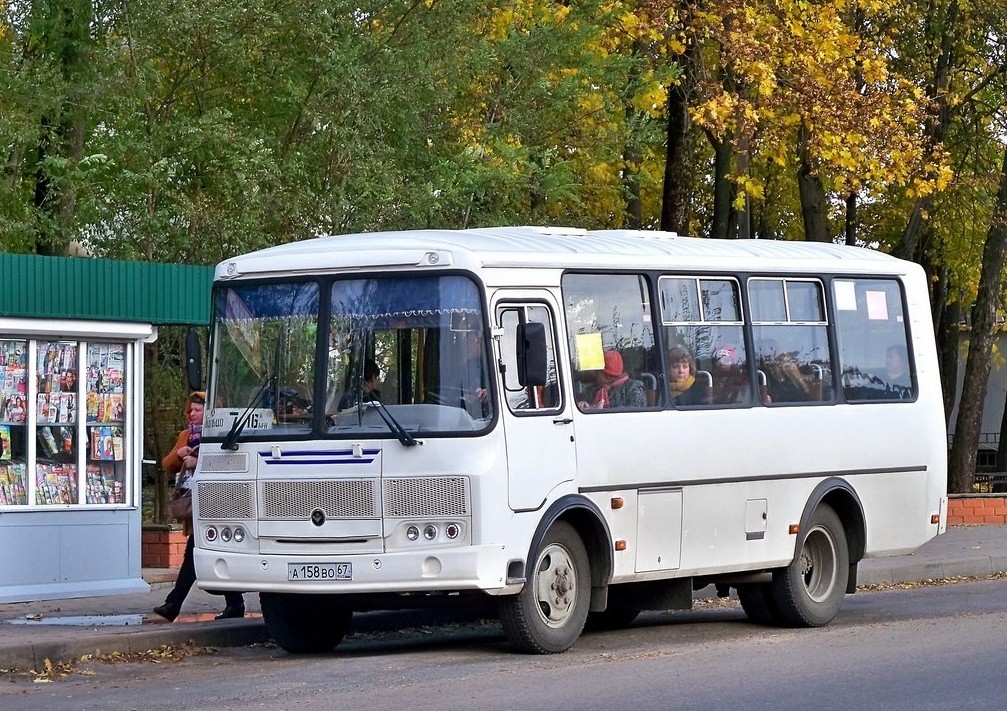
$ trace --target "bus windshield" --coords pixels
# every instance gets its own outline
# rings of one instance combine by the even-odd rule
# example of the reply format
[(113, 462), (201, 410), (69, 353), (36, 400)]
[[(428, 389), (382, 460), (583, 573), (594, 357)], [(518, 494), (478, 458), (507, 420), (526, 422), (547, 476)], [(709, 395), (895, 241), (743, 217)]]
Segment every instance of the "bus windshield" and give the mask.
[(215, 321), (210, 409), (203, 437), (234, 439), (239, 428), (241, 438), (316, 435), (322, 437), (394, 436), (407, 439), (413, 434), (475, 433), (488, 427), (494, 416), (486, 327), (477, 285), (464, 276), (411, 276), (231, 285), (218, 289), (214, 297)]

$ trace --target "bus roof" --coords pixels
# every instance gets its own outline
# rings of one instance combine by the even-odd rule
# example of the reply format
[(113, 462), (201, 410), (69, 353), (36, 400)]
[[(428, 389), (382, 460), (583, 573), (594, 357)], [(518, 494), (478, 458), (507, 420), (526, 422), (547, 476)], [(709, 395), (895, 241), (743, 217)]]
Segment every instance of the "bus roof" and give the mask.
[(285, 273), (334, 272), (367, 269), (422, 267), (491, 268), (495, 267), (573, 269), (624, 268), (692, 269), (781, 270), (827, 271), (853, 273), (874, 272), (905, 273), (913, 264), (874, 250), (818, 242), (762, 240), (725, 240), (685, 237), (666, 232), (623, 230), (589, 231), (575, 228), (518, 226), (459, 230), (416, 230), (324, 236), (281, 245), (225, 260), (216, 267), (215, 279)]

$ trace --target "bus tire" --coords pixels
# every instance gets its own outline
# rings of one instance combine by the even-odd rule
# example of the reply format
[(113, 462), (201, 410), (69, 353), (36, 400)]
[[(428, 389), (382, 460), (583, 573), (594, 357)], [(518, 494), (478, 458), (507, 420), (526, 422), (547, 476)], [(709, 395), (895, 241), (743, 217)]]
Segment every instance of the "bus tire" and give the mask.
[(283, 649), (292, 654), (313, 654), (330, 652), (343, 639), (349, 628), (353, 611), (335, 601), (334, 596), (314, 594), (294, 594), (261, 592), (260, 597), (261, 612), (268, 631), (276, 643)]
[(591, 589), (590, 565), (585, 546), (574, 528), (568, 523), (560, 521), (553, 525), (545, 536), (529, 570), (530, 574), (521, 593), (500, 599), (500, 619), (509, 642), (516, 650), (527, 653), (548, 654), (566, 651), (576, 642), (584, 627), (589, 609)]
[(810, 518), (803, 544), (792, 563), (784, 569), (775, 572), (771, 585), (772, 603), (782, 623), (796, 627), (816, 627), (826, 625), (836, 617), (843, 603), (849, 574), (849, 554), (845, 530), (839, 517), (829, 505), (819, 505)]
[(737, 586), (737, 594), (742, 607), (749, 619), (754, 623), (762, 625), (774, 625), (780, 623), (779, 614), (776, 609), (770, 584), (766, 583), (755, 583), (751, 584), (741, 584)]

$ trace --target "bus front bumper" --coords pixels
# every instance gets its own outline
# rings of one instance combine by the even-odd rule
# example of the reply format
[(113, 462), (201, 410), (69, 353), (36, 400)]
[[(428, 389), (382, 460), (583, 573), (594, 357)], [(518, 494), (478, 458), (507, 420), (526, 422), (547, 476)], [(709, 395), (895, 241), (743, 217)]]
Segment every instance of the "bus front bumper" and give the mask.
[[(441, 592), (480, 590), (492, 595), (516, 594), (523, 584), (505, 580), (508, 563), (524, 557), (510, 552), (505, 545), (484, 545), (448, 549), (372, 554), (305, 556), (241, 553), (195, 548), (194, 557), (198, 587), (205, 590), (222, 591), (342, 594)], [(338, 574), (341, 579), (329, 579)]]

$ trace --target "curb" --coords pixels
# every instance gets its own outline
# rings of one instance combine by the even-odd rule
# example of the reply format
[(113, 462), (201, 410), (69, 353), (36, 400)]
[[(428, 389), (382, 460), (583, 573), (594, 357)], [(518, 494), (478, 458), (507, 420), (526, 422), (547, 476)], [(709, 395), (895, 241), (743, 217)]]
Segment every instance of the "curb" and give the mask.
[(1007, 572), (1007, 555), (989, 555), (939, 561), (923, 562), (892, 566), (884, 564), (883, 559), (877, 559), (869, 566), (861, 565), (857, 578), (857, 586), (905, 583), (947, 578), (964, 577), (982, 577)]
[(167, 645), (193, 644), (201, 646), (222, 647), (244, 646), (268, 641), (270, 637), (261, 619), (247, 620), (215, 621), (211, 623), (193, 623), (174, 625), (166, 623), (155, 625), (160, 629), (138, 630), (131, 628), (114, 628), (105, 633), (86, 634), (96, 629), (66, 628), (65, 633), (51, 639), (0, 646), (0, 669), (43, 670), (46, 658), (55, 664), (78, 658), (88, 654), (137, 653)]

